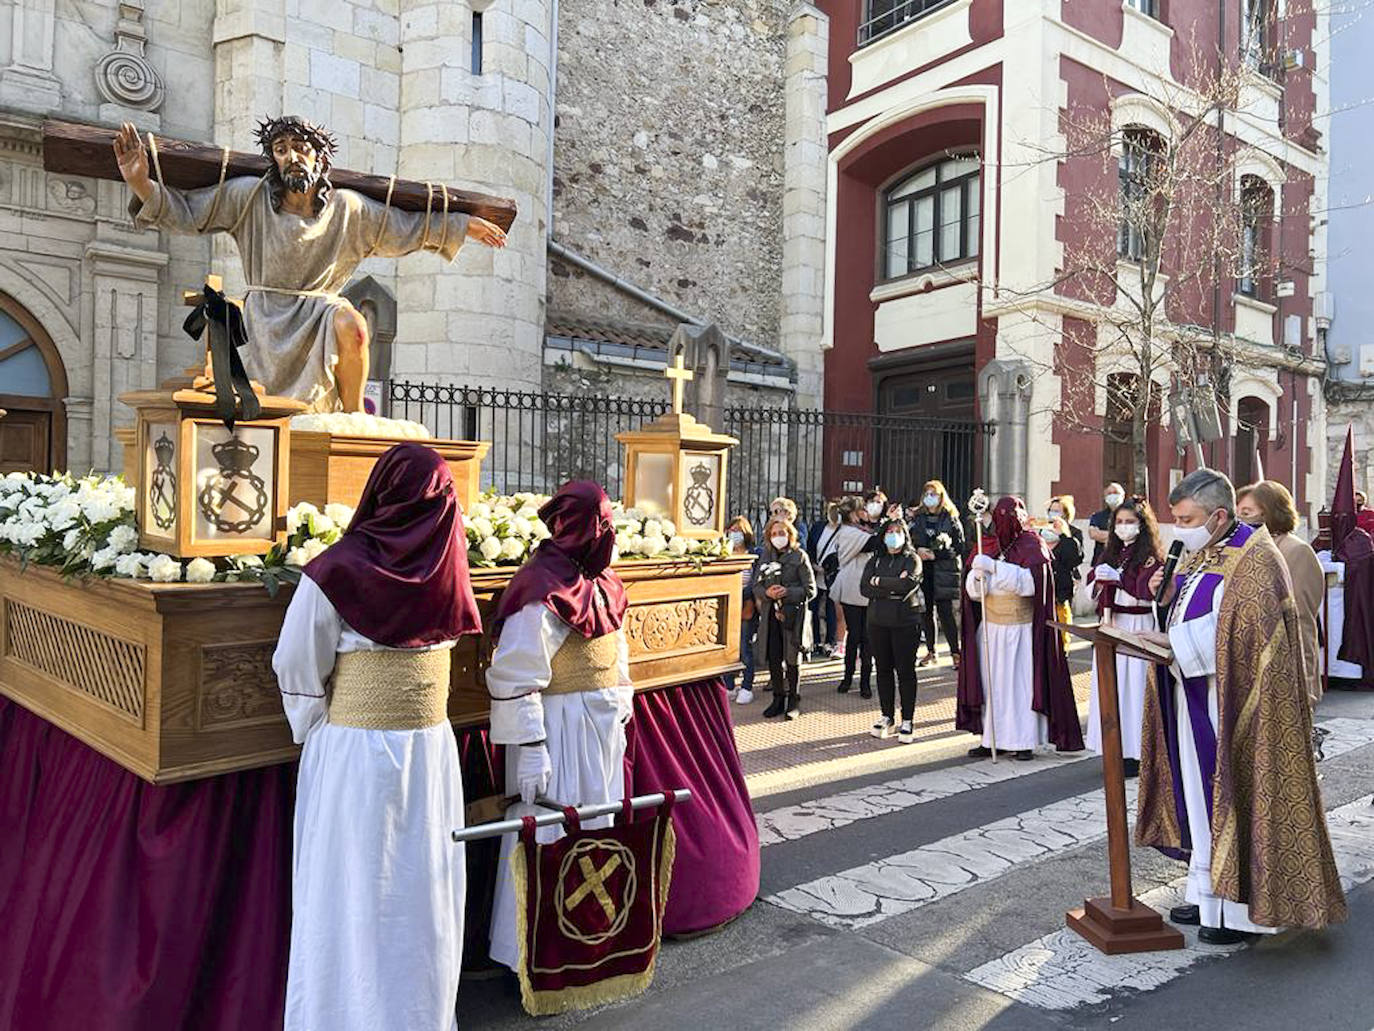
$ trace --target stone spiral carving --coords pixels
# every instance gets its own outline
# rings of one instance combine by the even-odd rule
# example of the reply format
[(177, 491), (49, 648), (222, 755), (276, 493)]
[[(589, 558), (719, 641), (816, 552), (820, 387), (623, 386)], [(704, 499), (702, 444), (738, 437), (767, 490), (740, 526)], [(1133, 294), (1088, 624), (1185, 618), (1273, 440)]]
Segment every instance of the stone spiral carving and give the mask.
[(95, 69), (97, 88), (107, 101), (130, 107), (151, 110), (161, 106), (164, 94), (163, 83), (156, 71), (141, 54), (117, 50), (101, 58)]

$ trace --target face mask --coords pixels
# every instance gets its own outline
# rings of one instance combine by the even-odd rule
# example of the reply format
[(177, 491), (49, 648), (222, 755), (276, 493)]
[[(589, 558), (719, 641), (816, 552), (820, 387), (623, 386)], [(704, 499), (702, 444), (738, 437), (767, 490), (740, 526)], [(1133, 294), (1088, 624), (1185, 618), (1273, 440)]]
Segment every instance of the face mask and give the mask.
[(1175, 528), (1174, 534), (1176, 539), (1181, 540), (1189, 551), (1198, 551), (1206, 547), (1212, 537), (1213, 531), (1211, 527), (1212, 520), (1210, 515), (1203, 525), (1187, 528)]
[(1056, 531), (1048, 527), (1040, 529), (1040, 535), (1047, 543), (1054, 544), (1059, 541), (1060, 536)]
[(930, 493), (924, 494), (923, 501), (926, 508), (935, 508), (939, 502), (939, 498), (936, 494)]
[(785, 550), (788, 546), (790, 542), (787, 535), (773, 535), (770, 539), (775, 550), (780, 551)]
[(1139, 535), (1140, 529), (1139, 524), (1133, 523), (1117, 523), (1114, 528), (1115, 535), (1124, 543), (1130, 543), (1136, 540)]
[(1105, 496), (1106, 505), (1110, 508), (1115, 508), (1120, 506), (1125, 500), (1124, 495), (1119, 493), (1113, 493)]
[(744, 542), (744, 536), (741, 532), (735, 531), (728, 532), (728, 539), (732, 546), (741, 546)]
[(877, 516), (881, 514), (882, 510), (882, 505), (878, 502), (871, 502), (867, 504), (866, 509), (867, 513), (871, 516)]
[(899, 533), (887, 533), (884, 538), (884, 542), (889, 550), (894, 551), (900, 550), (905, 541), (905, 537)]

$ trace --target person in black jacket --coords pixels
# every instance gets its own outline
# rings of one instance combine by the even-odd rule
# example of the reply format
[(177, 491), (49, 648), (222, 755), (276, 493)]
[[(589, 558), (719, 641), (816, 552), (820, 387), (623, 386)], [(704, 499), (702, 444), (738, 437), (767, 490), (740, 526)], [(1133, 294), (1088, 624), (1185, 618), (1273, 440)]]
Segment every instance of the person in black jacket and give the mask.
[(752, 586), (760, 621), (755, 643), (756, 664), (769, 670), (773, 700), (762, 714), (768, 718), (784, 715), (790, 720), (799, 716), (799, 669), (801, 654), (810, 648), (808, 605), (816, 591), (813, 569), (806, 553), (800, 548), (797, 532), (793, 524), (785, 518), (772, 518), (765, 532), (763, 551), (755, 562)]
[[(1047, 510), (1048, 523), (1039, 531), (1051, 551), (1051, 564), (1058, 622), (1072, 623), (1072, 602), (1084, 556), (1081, 536), (1069, 522), (1073, 517), (1072, 499), (1068, 495), (1052, 499)], [(1069, 638), (1065, 635), (1066, 647)]]
[[(883, 526), (881, 550), (870, 558), (863, 570), (860, 585), (862, 593), (869, 601), (866, 619), (869, 647), (875, 661), (881, 717), (871, 730), (873, 736), (883, 740), (896, 732), (902, 744), (914, 741), (913, 723), (916, 694), (916, 658), (924, 600), (922, 589), (922, 562), (913, 546), (905, 523), (901, 518), (890, 520)], [(901, 722), (899, 727), (894, 718), (895, 693), (899, 687), (901, 700)]]
[(922, 626), (927, 652), (920, 664), (924, 666), (937, 662), (935, 630), (937, 610), (941, 628), (957, 670), (960, 656), (960, 637), (955, 620), (954, 606), (961, 598), (962, 557), (966, 549), (966, 536), (957, 509), (951, 501), (941, 480), (930, 480), (924, 486), (920, 506), (910, 525), (912, 543), (923, 564), (923, 581), (924, 608)]

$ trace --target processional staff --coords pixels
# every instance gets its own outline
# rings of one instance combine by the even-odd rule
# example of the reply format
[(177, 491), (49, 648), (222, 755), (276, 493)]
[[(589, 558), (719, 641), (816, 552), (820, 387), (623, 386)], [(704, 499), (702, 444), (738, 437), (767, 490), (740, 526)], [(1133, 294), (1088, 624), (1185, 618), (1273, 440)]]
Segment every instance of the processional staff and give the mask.
[[(451, 840), (456, 843), (469, 842), (519, 832), (524, 824), (520, 818), (500, 821), (479, 824), (455, 830), (451, 834)], [(633, 797), (630, 801), (630, 808), (634, 811), (661, 806), (666, 799), (666, 794), (671, 794), (676, 805), (687, 802), (692, 798), (692, 790), (683, 788), (669, 793), (657, 793)], [(623, 812), (623, 802), (605, 802), (575, 807), (579, 819), (585, 822), (604, 816)], [(535, 827), (562, 825), (567, 821), (561, 806), (547, 799), (536, 799), (536, 804), (551, 810), (534, 817)]]
[[(988, 592), (987, 579), (980, 577), (981, 632), (983, 645), (983, 655), (979, 657), (978, 668), (982, 681), (985, 698), (984, 708), (988, 722), (991, 755), (993, 763), (997, 763), (997, 750), (992, 678), (985, 669), (990, 651), (988, 628), (988, 617), (986, 601)], [(976, 555), (982, 555), (982, 516), (990, 509), (990, 499), (982, 488), (977, 488), (969, 500), (967, 506), (974, 523), (976, 538)]]

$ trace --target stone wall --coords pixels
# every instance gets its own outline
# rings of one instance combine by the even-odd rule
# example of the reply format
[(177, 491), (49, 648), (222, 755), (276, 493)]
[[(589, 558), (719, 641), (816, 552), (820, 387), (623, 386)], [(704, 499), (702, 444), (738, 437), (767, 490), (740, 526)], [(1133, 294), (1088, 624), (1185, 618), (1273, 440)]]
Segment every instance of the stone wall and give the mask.
[[(785, 2), (768, 0), (566, 0), (561, 4), (554, 169), (553, 238), (644, 289), (753, 343), (778, 348), (781, 316)], [(579, 271), (553, 260), (548, 290), (550, 309), (602, 317), (674, 322)]]

